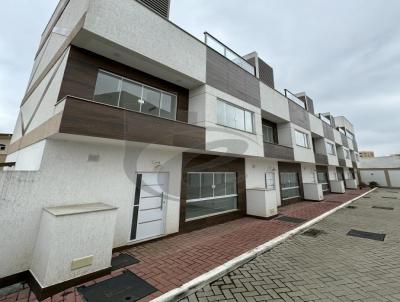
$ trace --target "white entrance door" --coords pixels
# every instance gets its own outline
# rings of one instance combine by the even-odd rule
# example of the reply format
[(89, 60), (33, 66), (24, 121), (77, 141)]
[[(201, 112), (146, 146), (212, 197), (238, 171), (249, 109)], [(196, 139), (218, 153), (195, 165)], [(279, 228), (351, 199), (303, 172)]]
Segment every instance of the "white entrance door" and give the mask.
[(165, 214), (168, 184), (168, 173), (138, 173), (136, 186), (131, 235), (131, 240), (141, 240), (162, 235), (165, 231)]

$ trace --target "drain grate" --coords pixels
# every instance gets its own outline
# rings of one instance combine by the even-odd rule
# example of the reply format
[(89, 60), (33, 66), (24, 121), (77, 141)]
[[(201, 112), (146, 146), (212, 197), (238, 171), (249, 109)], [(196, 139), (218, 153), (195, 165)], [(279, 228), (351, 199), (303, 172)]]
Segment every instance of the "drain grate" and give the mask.
[(363, 198), (368, 199), (372, 198), (369, 196), (364, 196)]
[(389, 199), (397, 199), (397, 197), (387, 196), (382, 196), (382, 198)]
[(356, 206), (350, 205), (348, 206), (347, 207), (347, 208), (351, 209), (355, 209), (358, 207)]
[(121, 253), (121, 254), (117, 256), (112, 258), (111, 262), (112, 270), (116, 270), (122, 268), (138, 263), (139, 263), (139, 260), (127, 254)]
[(297, 224), (302, 223), (308, 220), (306, 219), (299, 218), (295, 217), (287, 216), (282, 215), (284, 216), (279, 216), (279, 217), (275, 219), (278, 220), (286, 222), (295, 223)]
[(374, 206), (371, 208), (377, 209), (390, 210), (394, 210), (394, 208), (392, 207), (378, 206)]
[(310, 229), (309, 229), (301, 234), (302, 235), (310, 237), (315, 237), (313, 238), (320, 236), (318, 235), (326, 234), (326, 232), (322, 230), (312, 228)]
[(367, 239), (375, 240), (379, 241), (383, 241), (385, 240), (386, 234), (375, 233), (362, 231), (352, 229), (346, 234), (349, 236), (357, 237)]
[(158, 290), (157, 289), (130, 271), (127, 271), (118, 276), (98, 283), (90, 286), (83, 286), (78, 288), (78, 290), (84, 297), (87, 302), (130, 302), (137, 301)]

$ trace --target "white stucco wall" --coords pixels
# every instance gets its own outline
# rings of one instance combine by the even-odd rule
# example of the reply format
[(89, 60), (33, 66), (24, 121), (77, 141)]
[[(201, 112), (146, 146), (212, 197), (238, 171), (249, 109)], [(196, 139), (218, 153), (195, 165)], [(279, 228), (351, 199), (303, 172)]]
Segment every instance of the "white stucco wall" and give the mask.
[(324, 137), (323, 126), (322, 121), (314, 115), (310, 113), (309, 112), (310, 126), (311, 132), (312, 132), (322, 137)]
[(368, 169), (369, 168), (400, 168), (400, 155), (394, 155), (392, 156), (379, 157), (369, 158), (360, 158), (360, 168)]
[(40, 169), (43, 157), (44, 149), (47, 141), (43, 140), (8, 155), (6, 161), (9, 162), (16, 162), (16, 166), (9, 168), (5, 168), (5, 170), (26, 171), (37, 171)]
[(275, 90), (260, 82), (260, 88), (261, 108), (271, 114), (281, 119), (286, 121), (290, 121), (289, 109), (288, 105), (288, 101), (285, 96), (284, 96)]
[(361, 180), (363, 183), (368, 184), (371, 182), (375, 182), (378, 183), (379, 186), (388, 186), (386, 179), (385, 174), (383, 170), (360, 170)]
[(111, 0), (90, 0), (89, 10), (85, 21), (84, 28), (88, 31), (130, 50), (199, 81), (205, 83), (206, 71), (206, 49), (205, 45), (187, 33), (177, 27), (136, 1), (126, 0), (115, 1)]
[(329, 180), (333, 181), (339, 179), (337, 178), (337, 174), (336, 167), (335, 166), (328, 166), (328, 172)]
[(393, 187), (400, 188), (400, 170), (388, 170), (388, 173), (390, 178), (391, 186)]
[(279, 178), (278, 167), (278, 162), (273, 160), (261, 158), (245, 158), (246, 184), (246, 189), (259, 188), (265, 188), (265, 172), (273, 172), (275, 175), (275, 188), (276, 199), (279, 207), (281, 203)]
[(302, 177), (303, 183), (316, 183), (317, 181), (316, 172), (316, 168), (314, 164), (310, 164), (302, 163), (301, 165)]
[[(206, 150), (235, 154), (264, 157), (261, 116), (261, 109), (235, 97), (204, 84), (203, 86), (190, 92), (189, 109), (189, 123), (204, 127), (206, 128)], [(255, 133), (250, 133), (234, 129), (217, 124), (217, 102), (219, 98), (227, 102), (250, 111), (254, 113), (254, 127)]]
[[(117, 220), (114, 242), (114, 247), (128, 244), (131, 226), (136, 172), (148, 172), (157, 171), (169, 173), (169, 181), (166, 216), (166, 234), (177, 232), (179, 227), (179, 214), (181, 175), (181, 152), (170, 148), (155, 147), (151, 146), (144, 148), (136, 144), (121, 145), (85, 143), (81, 142), (47, 140), (45, 147), (43, 160), (40, 171), (35, 173), (33, 178), (28, 179), (24, 182), (20, 172), (15, 171), (0, 172), (1, 179), (0, 186), (0, 205), (2, 218), (0, 222), (0, 239), (2, 243), (0, 247), (0, 253), (7, 262), (0, 262), (0, 278), (28, 269), (34, 248), (41, 215), (43, 207), (83, 203), (101, 202), (118, 207)], [(88, 155), (100, 156), (98, 161), (88, 161)]]

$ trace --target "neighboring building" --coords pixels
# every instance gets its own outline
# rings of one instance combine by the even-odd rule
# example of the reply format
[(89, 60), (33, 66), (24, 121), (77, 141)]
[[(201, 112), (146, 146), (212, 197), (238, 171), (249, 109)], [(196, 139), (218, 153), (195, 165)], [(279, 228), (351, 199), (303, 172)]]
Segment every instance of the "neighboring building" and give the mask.
[[(356, 189), (359, 159), (354, 127), (345, 117), (316, 113), (313, 100), (305, 93), (292, 94), (288, 89), (283, 94), (274, 89), (273, 69), (254, 52), (242, 57), (207, 33), (205, 42), (198, 40), (168, 20), (169, 1), (159, 1), (160, 6), (152, 6), (153, 10), (140, 2), (155, 5), (156, 1), (112, 0), (62, 0), (43, 33), (26, 93), (21, 105), (7, 160), (14, 163), (15, 183), (22, 187), (15, 203), (23, 205), (23, 209), (10, 207), (2, 215), (12, 215), (14, 221), (21, 221), (18, 227), (7, 226), (1, 230), (9, 240), (0, 247), (0, 253), (5, 264), (0, 272), (0, 278), (26, 270), (45, 271), (38, 263), (50, 263), (40, 258), (37, 236), (47, 224), (43, 220), (43, 207), (103, 202), (118, 208), (112, 247), (118, 247), (178, 232), (185, 232), (248, 215), (267, 217), (277, 215), (277, 207), (305, 199), (319, 201), (329, 192), (344, 193), (345, 188)], [(62, 247), (64, 235), (53, 237)], [(70, 239), (68, 249), (79, 242)], [(45, 213), (60, 213), (47, 209)]]
[(7, 154), (8, 146), (10, 142), (11, 138), (12, 135), (10, 134), (0, 133), (0, 164), (5, 162)]
[(375, 157), (374, 152), (375, 151), (360, 151), (359, 154), (361, 158), (371, 158)]
[(362, 183), (368, 184), (372, 182), (376, 182), (379, 186), (383, 187), (387, 187), (400, 188), (400, 155), (392, 155), (390, 156), (377, 157), (367, 158), (361, 158), (360, 164), (360, 168), (359, 170)]

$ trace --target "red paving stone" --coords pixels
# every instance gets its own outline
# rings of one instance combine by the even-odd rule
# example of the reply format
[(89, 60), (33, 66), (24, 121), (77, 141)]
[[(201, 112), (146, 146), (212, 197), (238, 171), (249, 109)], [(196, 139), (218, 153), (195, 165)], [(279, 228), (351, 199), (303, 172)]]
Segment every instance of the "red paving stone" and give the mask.
[[(141, 300), (140, 302), (148, 301), (181, 285), (238, 256), (298, 226), (298, 224), (275, 220), (265, 220), (247, 217), (199, 230), (132, 247), (122, 252), (131, 254), (141, 262), (113, 272), (109, 275), (84, 284), (89, 285), (114, 277), (127, 269), (136, 274), (157, 288), (159, 291)], [(344, 194), (330, 194), (325, 196), (325, 200), (321, 202), (299, 202), (279, 209), (280, 214), (310, 220), (369, 190), (367, 188), (362, 190), (349, 190)], [(71, 288), (43, 301), (49, 302), (83, 302), (84, 300), (78, 293), (76, 288)], [(37, 300), (26, 284), (24, 290), (0, 299), (1, 302), (21, 301), (32, 302)]]

